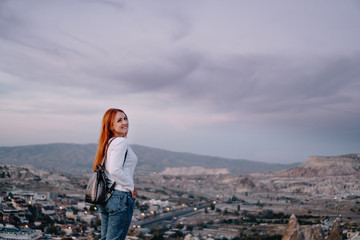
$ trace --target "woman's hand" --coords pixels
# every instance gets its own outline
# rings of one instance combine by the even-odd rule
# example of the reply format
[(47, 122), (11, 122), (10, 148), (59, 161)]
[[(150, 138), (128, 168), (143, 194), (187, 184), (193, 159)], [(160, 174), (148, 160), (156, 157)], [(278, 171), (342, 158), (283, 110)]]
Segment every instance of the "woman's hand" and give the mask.
[(135, 187), (134, 186), (134, 191), (131, 192), (132, 196), (133, 199), (134, 197), (134, 200), (137, 196), (137, 191)]

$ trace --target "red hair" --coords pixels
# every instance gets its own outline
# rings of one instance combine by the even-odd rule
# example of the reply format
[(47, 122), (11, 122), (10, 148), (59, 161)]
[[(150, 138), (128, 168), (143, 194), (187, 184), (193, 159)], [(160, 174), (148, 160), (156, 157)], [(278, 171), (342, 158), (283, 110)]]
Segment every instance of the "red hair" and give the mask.
[(97, 165), (101, 163), (105, 155), (105, 151), (108, 144), (109, 139), (113, 137), (114, 135), (111, 129), (113, 124), (114, 119), (117, 112), (121, 112), (125, 114), (126, 117), (126, 115), (124, 111), (120, 109), (110, 108), (105, 113), (102, 120), (101, 130), (99, 139), (98, 144), (97, 150), (94, 161), (93, 166), (93, 171), (97, 170)]

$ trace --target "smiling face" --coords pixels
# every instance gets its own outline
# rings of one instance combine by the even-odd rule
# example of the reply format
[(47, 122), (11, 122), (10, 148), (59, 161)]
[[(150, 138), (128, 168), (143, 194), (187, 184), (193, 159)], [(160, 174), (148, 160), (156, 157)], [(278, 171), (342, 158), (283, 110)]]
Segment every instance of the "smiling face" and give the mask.
[(126, 137), (128, 130), (128, 119), (126, 115), (122, 112), (117, 112), (115, 116), (114, 117), (112, 124), (112, 130), (114, 137)]

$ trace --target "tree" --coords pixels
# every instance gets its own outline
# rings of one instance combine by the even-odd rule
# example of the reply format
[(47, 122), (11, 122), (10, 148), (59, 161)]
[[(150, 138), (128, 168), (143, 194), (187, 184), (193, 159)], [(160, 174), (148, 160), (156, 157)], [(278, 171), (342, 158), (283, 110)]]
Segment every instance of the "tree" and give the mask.
[(256, 204), (258, 206), (261, 208), (263, 208), (265, 204), (260, 202), (260, 200), (258, 200)]
[(46, 229), (46, 233), (49, 234), (57, 235), (61, 235), (61, 228), (58, 226), (51, 226), (47, 228)]
[(88, 228), (87, 223), (84, 221), (82, 221), (81, 226), (81, 230), (83, 234), (84, 234), (84, 233)]

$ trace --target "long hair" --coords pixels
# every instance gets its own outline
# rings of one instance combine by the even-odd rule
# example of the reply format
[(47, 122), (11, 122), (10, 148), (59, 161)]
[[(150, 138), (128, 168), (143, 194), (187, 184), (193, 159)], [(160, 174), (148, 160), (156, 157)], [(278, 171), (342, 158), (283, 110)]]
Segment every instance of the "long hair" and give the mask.
[(101, 163), (105, 155), (105, 151), (108, 144), (109, 139), (113, 137), (114, 135), (112, 130), (111, 130), (113, 123), (114, 118), (117, 113), (117, 112), (121, 112), (125, 114), (125, 116), (126, 116), (125, 112), (123, 110), (114, 108), (109, 108), (105, 113), (102, 120), (101, 130), (99, 139), (98, 144), (97, 150), (94, 161), (93, 166), (93, 170), (96, 171), (97, 167), (97, 165)]

